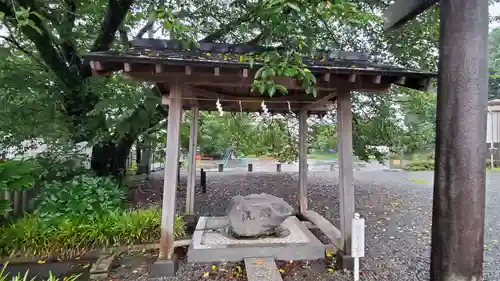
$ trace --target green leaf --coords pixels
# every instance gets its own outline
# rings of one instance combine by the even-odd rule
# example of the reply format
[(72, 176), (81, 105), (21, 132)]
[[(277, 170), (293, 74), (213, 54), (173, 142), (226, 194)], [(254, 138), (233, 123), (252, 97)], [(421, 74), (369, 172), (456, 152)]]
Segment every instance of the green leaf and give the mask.
[(261, 83), (259, 86), (259, 92), (262, 94), (264, 94), (266, 89), (266, 85), (265, 83)]
[(275, 69), (269, 68), (268, 68), (264, 70), (262, 74), (262, 78), (267, 78), (271, 77), (276, 76), (276, 74), (274, 70)]
[(31, 20), (28, 20), (28, 26), (32, 27), (34, 29), (40, 34), (42, 34), (42, 30), (36, 25), (36, 23)]
[(0, 20), (3, 20), (5, 17), (5, 13), (0, 11)]
[(269, 96), (272, 97), (275, 95), (277, 87), (276, 88), (276, 84), (273, 83), (269, 88), (268, 91)]
[(277, 84), (276, 87), (276, 89), (280, 92), (285, 95), (289, 93), (288, 92), (287, 88), (282, 85)]
[(255, 73), (254, 78), (255, 79), (263, 78), (261, 77), (264, 75), (262, 75), (265, 69), (265, 67), (262, 67)]
[(301, 10), (300, 9), (296, 4), (289, 2), (287, 2), (286, 5), (297, 12), (300, 13)]

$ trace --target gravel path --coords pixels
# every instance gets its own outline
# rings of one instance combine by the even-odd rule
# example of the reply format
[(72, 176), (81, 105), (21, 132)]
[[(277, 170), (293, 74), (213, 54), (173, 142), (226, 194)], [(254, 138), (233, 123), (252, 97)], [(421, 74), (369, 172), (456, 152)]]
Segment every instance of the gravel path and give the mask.
[[(361, 280), (398, 280), (419, 281), (428, 280), (430, 249), (431, 208), (433, 172), (404, 172), (358, 171), (355, 175), (356, 201), (356, 209), (366, 220), (366, 257), (362, 262), (364, 267)], [(207, 173), (208, 194), (196, 194), (196, 212), (201, 215), (223, 215), (225, 206), (229, 198), (234, 195), (266, 192), (283, 198), (297, 207), (298, 173), (223, 173)], [(500, 221), (498, 217), (500, 213), (500, 173), (488, 173), (487, 178), (487, 196), (485, 242), (485, 281), (500, 281)], [(310, 172), (308, 176), (309, 188), (309, 201), (310, 207), (331, 220), (335, 225), (339, 225), (338, 179), (336, 172)], [(285, 281), (351, 280), (346, 272), (326, 272), (323, 262), (313, 262), (306, 268), (299, 268), (283, 277)], [(182, 264), (177, 277), (166, 280), (184, 281), (202, 279), (203, 273), (210, 267), (186, 265)], [(178, 192), (178, 210), (184, 210), (185, 190)], [(226, 280), (210, 277), (203, 280)]]

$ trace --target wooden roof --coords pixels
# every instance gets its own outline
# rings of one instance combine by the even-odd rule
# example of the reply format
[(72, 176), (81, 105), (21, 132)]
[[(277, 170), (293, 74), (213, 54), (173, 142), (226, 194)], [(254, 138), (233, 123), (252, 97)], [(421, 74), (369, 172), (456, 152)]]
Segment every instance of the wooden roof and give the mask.
[(430, 80), (436, 76), (434, 73), (423, 72), (391, 66), (377, 64), (369, 61), (367, 54), (351, 52), (319, 52), (313, 57), (304, 55), (303, 60), (316, 78), (317, 97), (306, 95), (300, 84), (291, 77), (274, 77), (275, 82), (288, 88), (288, 95), (281, 95), (278, 91), (274, 97), (267, 97), (251, 90), (254, 75), (263, 63), (254, 57), (268, 49), (253, 46), (201, 43), (198, 48), (182, 49), (179, 42), (155, 39), (141, 39), (133, 41), (133, 47), (123, 52), (96, 52), (87, 54), (84, 59), (89, 60), (95, 75), (105, 75), (111, 72), (121, 71), (128, 77), (142, 81), (155, 82), (164, 94), (168, 95), (170, 86), (175, 84), (183, 86), (184, 107), (188, 109), (193, 104), (198, 104), (201, 110), (216, 110), (216, 100), (221, 103), (224, 111), (261, 111), (261, 102), (264, 101), (269, 111), (279, 113), (291, 111), (296, 112), (305, 106), (311, 112), (324, 112), (332, 109), (334, 100), (338, 91), (351, 91), (384, 92), (393, 84), (426, 91), (430, 84)]

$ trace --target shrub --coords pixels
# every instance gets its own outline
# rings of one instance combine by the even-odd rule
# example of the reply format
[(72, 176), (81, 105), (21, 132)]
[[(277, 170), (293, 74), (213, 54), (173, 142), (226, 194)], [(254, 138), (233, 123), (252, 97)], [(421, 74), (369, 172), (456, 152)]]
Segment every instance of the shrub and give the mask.
[(88, 156), (72, 149), (56, 146), (58, 147), (51, 147), (51, 149), (38, 154), (34, 160), (41, 167), (38, 172), (37, 177), (37, 182), (44, 183), (50, 183), (53, 181), (68, 181), (77, 176), (84, 175), (93, 175), (93, 173), (85, 164), (87, 161)]
[[(161, 211), (157, 206), (156, 208), (127, 211), (117, 211), (108, 213), (104, 215), (97, 215), (87, 218), (72, 218), (59, 217), (50, 224), (44, 223), (35, 216), (29, 215), (8, 226), (0, 228), (0, 255), (8, 256), (62, 257), (67, 258), (79, 256), (90, 250), (118, 246), (126, 246), (140, 244), (158, 243), (160, 235)], [(185, 234), (183, 217), (176, 216), (174, 230), (175, 238), (183, 237)]]
[(86, 175), (80, 175), (69, 181), (63, 182), (59, 182), (55, 181), (42, 187), (41, 192), (36, 201), (36, 208), (35, 213), (43, 220), (51, 220), (62, 217), (78, 217), (85, 218), (103, 214), (121, 209), (123, 207), (125, 196), (125, 192), (119, 185), (108, 178), (93, 177)]
[(434, 161), (421, 161), (417, 162), (414, 162), (407, 165), (404, 168), (405, 171), (429, 171), (434, 170)]

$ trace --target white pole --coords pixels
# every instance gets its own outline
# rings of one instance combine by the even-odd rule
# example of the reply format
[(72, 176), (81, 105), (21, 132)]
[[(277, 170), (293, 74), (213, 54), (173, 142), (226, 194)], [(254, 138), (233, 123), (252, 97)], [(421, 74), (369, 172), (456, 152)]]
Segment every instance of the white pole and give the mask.
[(356, 257), (354, 259), (354, 281), (359, 281), (359, 259), (360, 258)]
[(359, 213), (355, 213), (352, 222), (352, 237), (351, 250), (351, 254), (354, 259), (354, 281), (359, 281), (359, 258), (364, 256), (364, 233), (365, 223), (364, 219), (361, 219)]
[(494, 167), (494, 131), (493, 112), (490, 110), (488, 110), (488, 112), (490, 116), (490, 127), (491, 131), (490, 150), (490, 168), (493, 169)]

